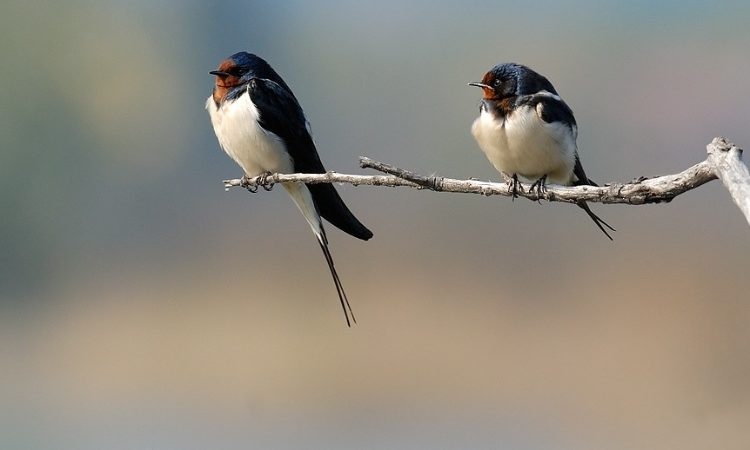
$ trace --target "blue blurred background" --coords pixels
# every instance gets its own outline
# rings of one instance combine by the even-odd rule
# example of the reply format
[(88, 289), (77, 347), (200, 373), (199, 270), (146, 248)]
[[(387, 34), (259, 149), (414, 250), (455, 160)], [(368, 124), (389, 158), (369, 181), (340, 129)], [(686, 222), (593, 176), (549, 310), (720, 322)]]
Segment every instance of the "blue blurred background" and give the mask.
[(376, 236), (365, 244), (330, 228), (332, 250), (360, 324), (347, 330), (322, 256), (303, 219), (282, 190), (259, 194), (223, 190), (221, 180), (242, 175), (218, 147), (203, 106), (214, 82), (207, 72), (232, 53), (245, 49), (265, 57), (294, 89), (312, 123), (321, 157), (330, 170), (359, 173), (356, 156), (365, 155), (424, 173), (456, 177), (499, 178), (468, 133), (478, 107), (479, 91), (465, 86), (500, 61), (521, 61), (549, 77), (577, 115), (581, 158), (591, 178), (603, 182), (677, 172), (705, 158), (705, 145), (718, 134), (750, 146), (750, 28), (750, 2), (497, 2), (167, 1), (9, 1), (0, 13), (0, 101), (0, 447), (10, 449), (396, 448), (629, 449), (746, 449), (750, 434), (750, 297), (747, 293), (750, 238), (747, 224), (719, 182), (713, 182), (666, 205), (637, 207), (593, 205), (594, 210), (619, 230), (610, 243), (578, 208), (568, 205), (380, 188), (340, 186), (340, 193)]

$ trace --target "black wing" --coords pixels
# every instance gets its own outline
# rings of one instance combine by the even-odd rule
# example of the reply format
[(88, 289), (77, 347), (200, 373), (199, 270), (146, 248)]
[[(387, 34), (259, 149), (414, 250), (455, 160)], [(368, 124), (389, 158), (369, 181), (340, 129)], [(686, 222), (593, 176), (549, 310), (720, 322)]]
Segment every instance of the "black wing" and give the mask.
[[(250, 81), (249, 90), (251, 99), (260, 112), (259, 124), (265, 129), (277, 135), (284, 141), (286, 148), (293, 160), (295, 171), (299, 173), (326, 173), (307, 128), (307, 124), (303, 111), (293, 94), (286, 88), (271, 80), (256, 78)], [(340, 197), (332, 184), (307, 184), (320, 215), (336, 227), (353, 236), (365, 240), (370, 239), (372, 234), (351, 212)]]
[(573, 184), (577, 186), (580, 185), (584, 185), (597, 186), (599, 185), (588, 178), (583, 168), (579, 157), (577, 152), (575, 156), (574, 174), (577, 179)]
[(519, 97), (518, 102), (518, 106), (527, 105), (535, 108), (541, 119), (547, 123), (560, 122), (565, 124), (573, 128), (577, 127), (576, 121), (572, 111), (568, 105), (561, 99), (557, 96), (549, 93), (542, 93), (527, 96)]

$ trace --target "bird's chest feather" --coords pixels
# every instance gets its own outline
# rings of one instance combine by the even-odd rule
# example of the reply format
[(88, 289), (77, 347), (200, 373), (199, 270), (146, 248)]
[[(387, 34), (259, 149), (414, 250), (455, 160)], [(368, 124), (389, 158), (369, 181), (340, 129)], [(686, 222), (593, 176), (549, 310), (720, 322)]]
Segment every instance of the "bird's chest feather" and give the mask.
[(516, 174), (534, 180), (547, 174), (549, 183), (568, 184), (571, 180), (575, 159), (576, 146), (574, 134), (569, 127), (561, 123), (548, 123), (543, 121), (532, 107), (524, 106), (518, 108), (503, 119), (497, 117), (484, 107), (472, 127), (472, 132), (480, 147), (497, 170), (509, 174)]
[(292, 160), (282, 139), (274, 133), (262, 128), (258, 122), (260, 114), (257, 108), (251, 100), (249, 94), (245, 93), (232, 101), (226, 101), (217, 107), (212, 97), (207, 98), (206, 108), (209, 112), (215, 133), (223, 150), (238, 164), (242, 167), (248, 176), (255, 176), (265, 172), (294, 173), (294, 168)]

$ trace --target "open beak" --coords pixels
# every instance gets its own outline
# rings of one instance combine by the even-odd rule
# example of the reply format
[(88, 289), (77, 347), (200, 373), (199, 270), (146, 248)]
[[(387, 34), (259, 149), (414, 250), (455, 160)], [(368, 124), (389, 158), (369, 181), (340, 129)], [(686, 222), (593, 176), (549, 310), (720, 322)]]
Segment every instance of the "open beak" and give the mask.
[(486, 84), (485, 84), (478, 82), (471, 82), (467, 84), (470, 86), (472, 86), (479, 87), (485, 89), (492, 89), (492, 87)]
[(209, 74), (221, 77), (223, 78), (231, 75), (229, 73), (218, 70), (213, 70), (215, 71), (210, 71)]

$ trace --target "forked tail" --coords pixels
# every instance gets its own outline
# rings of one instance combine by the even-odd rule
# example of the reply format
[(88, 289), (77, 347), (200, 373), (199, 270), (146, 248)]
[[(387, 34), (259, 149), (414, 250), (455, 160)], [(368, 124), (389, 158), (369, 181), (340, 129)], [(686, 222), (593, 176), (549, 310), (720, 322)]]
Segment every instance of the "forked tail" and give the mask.
[(284, 183), (283, 185), (292, 198), (307, 221), (316, 237), (325, 257), (334, 282), (341, 305), (344, 312), (347, 324), (350, 328), (352, 322), (356, 324), (356, 320), (337, 272), (329, 249), (327, 239), (320, 216), (314, 202), (308, 187), (303, 184), (295, 183)]
[[(612, 231), (616, 231), (615, 229), (595, 214), (590, 209), (585, 201), (577, 202), (577, 205), (584, 210), (604, 234), (611, 240), (613, 240), (612, 236), (607, 231), (605, 227)], [(575, 164), (574, 169), (575, 181), (572, 185), (583, 185), (598, 186), (598, 184), (588, 178), (580, 162), (577, 152), (575, 154)]]
[(591, 210), (585, 201), (577, 203), (577, 205), (584, 210), (599, 228), (610, 240), (613, 240), (612, 236), (608, 233), (605, 227), (612, 231), (616, 231), (615, 229), (594, 213)]
[(345, 317), (348, 326), (351, 327), (351, 322), (356, 323), (356, 319), (350, 305), (342, 284), (338, 275), (330, 252), (328, 246), (327, 238), (324, 231), (320, 235), (316, 235), (321, 248), (324, 254), (336, 288), (337, 292)]

